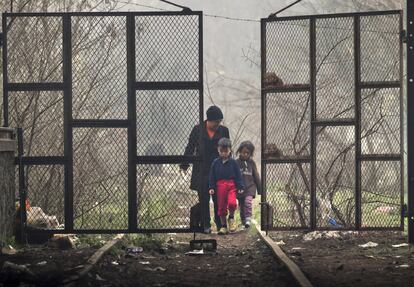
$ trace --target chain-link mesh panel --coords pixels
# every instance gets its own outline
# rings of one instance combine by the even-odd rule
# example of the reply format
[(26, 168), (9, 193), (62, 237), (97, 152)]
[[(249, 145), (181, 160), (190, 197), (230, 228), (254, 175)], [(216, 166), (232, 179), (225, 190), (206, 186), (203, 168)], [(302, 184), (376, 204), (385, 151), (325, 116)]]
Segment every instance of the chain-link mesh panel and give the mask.
[(368, 89), (362, 91), (361, 112), (361, 136), (362, 154), (400, 154), (400, 93), (399, 89)]
[(316, 109), (318, 118), (352, 118), (354, 115), (354, 94), (355, 90), (354, 71), (354, 26), (352, 17), (338, 18), (316, 19), (316, 65), (317, 107)]
[(199, 81), (199, 17), (195, 15), (175, 15), (173, 16), (140, 16), (135, 18), (136, 24), (135, 30), (136, 32), (136, 81), (158, 82), (169, 81)]
[[(10, 125), (22, 127), (24, 131), (24, 156), (40, 157), (27, 159), (34, 166), (27, 166), (28, 182), (40, 177), (38, 185), (27, 183), (35, 196), (40, 196), (47, 186), (56, 186), (53, 180), (58, 180), (70, 195), (73, 191), (74, 230), (111, 230), (128, 229), (128, 157), (128, 128), (109, 128), (118, 124), (133, 127), (137, 124), (137, 155), (142, 156), (182, 156), (192, 128), (200, 123), (200, 90), (193, 85), (200, 82), (201, 56), (200, 12), (189, 15), (165, 13), (142, 15), (132, 13), (128, 15), (135, 18), (135, 77), (127, 84), (127, 16), (123, 14), (77, 14), (60, 14), (19, 15), (10, 17), (7, 38), (8, 102)], [(189, 177), (179, 182), (179, 189), (168, 195), (177, 217), (167, 222), (153, 218), (139, 210), (139, 224), (151, 221), (155, 224), (147, 228), (189, 228), (189, 208), (198, 202), (197, 195), (189, 191)], [(185, 90), (136, 91), (136, 123), (129, 121), (135, 117), (128, 117), (128, 87), (137, 86), (136, 82), (173, 82), (165, 85), (173, 86), (175, 82), (190, 82), (194, 90), (187, 90), (189, 85), (181, 83)], [(88, 126), (88, 128), (75, 128), (67, 140), (74, 142), (64, 153), (64, 110), (63, 91), (35, 91), (39, 89), (65, 89), (70, 86), (71, 90), (72, 111), (67, 111), (76, 121), (77, 126)], [(181, 175), (170, 165), (150, 166), (150, 178), (163, 178), (152, 183), (151, 189), (166, 187), (163, 180), (173, 179)], [(56, 220), (63, 221), (64, 195), (62, 186), (62, 201), (50, 208), (37, 197), (33, 201), (41, 208), (46, 207), (45, 216), (56, 216)], [(72, 157), (73, 150), (73, 167), (65, 165), (68, 170), (73, 169), (73, 179), (70, 175), (64, 186), (64, 167), (59, 165), (59, 172), (53, 170), (54, 166), (43, 166), (47, 161), (58, 162), (66, 156)], [(68, 15), (71, 27), (71, 43), (63, 42), (63, 19)], [(65, 58), (71, 60), (68, 77), (63, 79), (63, 47), (71, 48)], [(141, 191), (138, 203), (144, 206), (151, 206), (152, 198), (146, 201)], [(81, 121), (99, 119), (114, 120), (123, 119), (128, 121)], [(13, 92), (17, 89), (33, 91), (27, 92)], [(67, 122), (67, 128), (72, 130), (71, 123)], [(37, 176), (42, 172), (47, 174), (43, 177)], [(21, 83), (21, 85), (8, 85), (11, 83)], [(45, 187), (41, 185), (45, 178)]]
[(401, 223), (401, 167), (399, 161), (369, 161), (361, 163), (361, 172), (362, 196), (361, 200), (362, 210), (362, 222), (361, 227), (386, 227), (390, 228), (395, 227), (400, 227)]
[(317, 143), (316, 164), (317, 168), (316, 187), (316, 200), (317, 208), (316, 213), (317, 227), (327, 227), (338, 228), (345, 227), (349, 228), (355, 226), (355, 168), (354, 127), (321, 127), (317, 129)]
[(266, 133), (265, 156), (268, 158), (276, 158), (284, 156), (300, 156), (309, 155), (310, 137), (310, 97), (309, 93), (270, 93), (266, 95)]
[(62, 46), (62, 17), (13, 17), (8, 20), (9, 29), (7, 32), (7, 57), (8, 81), (12, 83), (15, 82), (60, 82), (64, 79), (62, 69), (63, 65)]
[(24, 136), (23, 145), (24, 143), (24, 156), (63, 156), (63, 93), (55, 91), (47, 92), (31, 91), (29, 92), (8, 92), (9, 108), (9, 122), (10, 126), (23, 128)]
[(74, 229), (128, 229), (128, 177), (127, 154), (127, 129), (81, 128), (73, 130), (73, 145), (74, 151), (73, 160), (74, 188), (74, 197), (73, 201), (74, 207)]
[(126, 17), (83, 17), (72, 17), (72, 59), (73, 81), (73, 118), (84, 119), (127, 119), (127, 77), (126, 44)]
[(197, 193), (189, 189), (190, 183), (190, 176), (183, 175), (180, 170), (178, 165), (168, 164), (153, 164), (149, 165), (137, 165), (137, 194), (138, 216), (138, 229), (168, 229), (173, 228), (182, 229), (186, 229), (190, 228), (190, 211), (191, 207), (198, 203), (198, 198)]
[(372, 81), (396, 81), (400, 80), (400, 51), (399, 47), (400, 43), (400, 28), (399, 24), (400, 20), (400, 14), (395, 15), (367, 16), (360, 18), (361, 40), (361, 80), (369, 82)]
[(136, 100), (137, 110), (137, 154), (149, 156), (174, 155), (182, 155), (188, 141), (188, 137), (193, 127), (199, 123), (199, 90), (163, 90), (161, 91), (138, 91)]
[[(271, 88), (273, 86), (289, 85), (293, 84), (298, 85), (309, 84), (309, 77), (310, 73), (309, 62), (309, 20), (294, 20), (290, 21), (266, 22), (266, 64), (265, 87)], [(278, 82), (274, 76), (278, 77), (283, 82)]]
[[(401, 206), (397, 185), (401, 183), (401, 175), (397, 174), (399, 162), (362, 163), (362, 177), (381, 172), (390, 179), (389, 184), (382, 183), (383, 178), (378, 177), (376, 185), (387, 194), (388, 201), (370, 202), (373, 193), (357, 190), (355, 152), (355, 126), (342, 126), (344, 119), (355, 119), (355, 90), (361, 89), (361, 115), (356, 124), (361, 126), (361, 155), (383, 155), (391, 158), (401, 154), (401, 126), (400, 107), (401, 101), (399, 88), (365, 88), (377, 84), (385, 87), (386, 83), (397, 85), (396, 81), (401, 81), (400, 60), (400, 26), (401, 14), (395, 13), (352, 14), (322, 17), (271, 19), (265, 20), (264, 45), (261, 52), (267, 66), (262, 75), (263, 88), (262, 95), (266, 104), (261, 111), (265, 113), (264, 157), (266, 160), (286, 156), (299, 155), (303, 156), (310, 155), (311, 140), (316, 147), (316, 178), (310, 178), (316, 189), (316, 228), (354, 228), (356, 224), (355, 219), (362, 217), (362, 227), (399, 227)], [(292, 208), (282, 196), (273, 196), (272, 191), (278, 189), (283, 191), (283, 187), (273, 185), (280, 180), (276, 178), (287, 173), (284, 163), (274, 169), (275, 176), (269, 170), (269, 163), (264, 162), (267, 177), (265, 191), (268, 195), (266, 199), (274, 208), (275, 218), (283, 218), (287, 208)], [(290, 227), (298, 227), (298, 223), (286, 221), (282, 223), (276, 221), (273, 228)], [(306, 93), (297, 93), (313, 86), (317, 89), (315, 98), (309, 98)], [(355, 214), (358, 193), (362, 193), (362, 214)], [(391, 212), (395, 217), (386, 219), (375, 216), (376, 212)], [(361, 71), (361, 87), (356, 87), (355, 74), (357, 70)], [(313, 123), (316, 127), (316, 139), (310, 139), (309, 130)], [(302, 111), (308, 115), (299, 125), (296, 115)], [(310, 124), (310, 107), (315, 107), (316, 120)], [(315, 82), (309, 83), (310, 70), (315, 71)], [(304, 143), (303, 149), (295, 146), (295, 140)], [(315, 59), (310, 59), (313, 55), (309, 50), (310, 46), (315, 48)], [(316, 43), (309, 43), (312, 34), (316, 38)], [(359, 43), (360, 51), (355, 51), (355, 43)], [(310, 25), (311, 21), (315, 21), (315, 31)], [(355, 34), (355, 27), (360, 27), (360, 33)], [(309, 102), (297, 101), (301, 97)], [(291, 167), (299, 163), (289, 163)], [(329, 126), (322, 126), (323, 122)]]
[(305, 228), (309, 227), (310, 215), (309, 216), (310, 208), (310, 165), (298, 163), (299, 164), (266, 164), (266, 179), (267, 201), (273, 208), (273, 228), (294, 227), (300, 227)]
[(29, 201), (30, 207), (26, 205), (27, 222), (28, 226), (39, 229), (64, 229), (64, 167), (59, 165), (50, 165), (48, 166), (31, 166), (25, 167), (26, 178), (27, 198)]

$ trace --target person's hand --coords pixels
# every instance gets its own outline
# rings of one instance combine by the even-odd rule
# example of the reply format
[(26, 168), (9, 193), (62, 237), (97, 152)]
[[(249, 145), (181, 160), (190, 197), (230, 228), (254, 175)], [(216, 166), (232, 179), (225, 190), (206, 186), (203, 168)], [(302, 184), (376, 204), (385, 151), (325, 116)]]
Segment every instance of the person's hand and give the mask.
[(213, 195), (215, 193), (214, 189), (210, 189), (209, 192), (210, 195)]
[(241, 194), (245, 191), (241, 189), (237, 191), (239, 192), (237, 193)]

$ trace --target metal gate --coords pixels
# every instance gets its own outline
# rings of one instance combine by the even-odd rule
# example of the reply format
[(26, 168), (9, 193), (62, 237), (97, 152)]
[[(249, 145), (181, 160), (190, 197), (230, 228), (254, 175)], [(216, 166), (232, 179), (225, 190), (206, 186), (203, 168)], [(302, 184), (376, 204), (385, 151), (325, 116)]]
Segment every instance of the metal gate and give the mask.
[(189, 189), (189, 177), (180, 173), (179, 164), (184, 163), (191, 165), (201, 162), (199, 156), (183, 156), (191, 128), (203, 121), (202, 12), (183, 11), (179, 12), (60, 13), (3, 13), (4, 48), (3, 53), (4, 125), (23, 128), (24, 135), (19, 151), (22, 156), (15, 160), (25, 168), (20, 169), (21, 204), (28, 199), (31, 207), (26, 210), (26, 205), (22, 204), (24, 220), (29, 226), (44, 225), (40, 232), (65, 233), (186, 232), (200, 230), (198, 226), (190, 227), (190, 210), (198, 201), (197, 194)]
[(402, 122), (402, 11), (305, 16), (261, 19), (262, 89), (262, 172), (264, 188), (262, 199), (262, 228), (267, 230), (300, 229), (403, 229), (403, 166), (402, 147), (403, 143)]

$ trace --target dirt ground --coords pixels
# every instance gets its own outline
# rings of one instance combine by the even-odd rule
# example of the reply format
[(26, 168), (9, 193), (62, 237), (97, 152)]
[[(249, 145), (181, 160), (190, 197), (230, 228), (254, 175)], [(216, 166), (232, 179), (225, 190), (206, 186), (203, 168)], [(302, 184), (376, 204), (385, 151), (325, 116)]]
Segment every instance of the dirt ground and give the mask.
[[(143, 242), (142, 237), (136, 242), (126, 237), (106, 254), (101, 259), (95, 267), (80, 281), (76, 282), (76, 286), (282, 286), (296, 286), (286, 268), (276, 261), (271, 252), (259, 238), (257, 233), (252, 229), (248, 231), (243, 231), (225, 236), (211, 235), (197, 235), (197, 239), (217, 239), (218, 247), (217, 252), (208, 252), (204, 255), (191, 256), (184, 254), (190, 250), (189, 241), (193, 238), (192, 234), (172, 234), (161, 236), (153, 236)], [(75, 274), (98, 248), (81, 248), (64, 251), (40, 246), (32, 246), (19, 251), (16, 255), (8, 256), (4, 255), (0, 256), (0, 271), (5, 261), (26, 265), (35, 275), (35, 279), (31, 278), (27, 280), (20, 277), (13, 282), (3, 273), (0, 277), (0, 286), (17, 286), (24, 280), (27, 286), (60, 286), (63, 280)], [(134, 254), (128, 253), (126, 248), (139, 244), (144, 248), (143, 252)], [(47, 262), (38, 265), (42, 261)]]
[[(322, 234), (322, 238), (305, 241), (303, 232), (273, 232), (269, 233), (274, 241), (279, 242), (280, 246), (289, 257), (295, 261), (314, 286), (395, 286), (414, 286), (414, 249), (408, 246), (396, 248), (391, 246), (407, 242), (407, 236), (400, 232), (338, 232), (338, 238), (326, 238), (333, 233)], [(364, 248), (357, 246), (370, 242), (378, 243), (377, 247)]]
[(89, 286), (223, 286), (296, 286), (286, 268), (276, 261), (271, 252), (259, 238), (256, 232), (252, 231), (239, 232), (225, 236), (211, 235), (197, 235), (197, 239), (207, 238), (212, 239), (217, 239), (218, 246), (217, 253), (209, 253), (205, 255), (192, 256), (184, 254), (190, 250), (188, 242), (192, 239), (191, 235), (180, 234), (172, 235), (166, 244), (159, 250), (149, 250), (132, 257), (125, 256), (125, 252), (114, 253), (106, 255), (82, 283)]
[[(74, 275), (97, 249), (92, 247), (78, 249), (64, 250), (60, 250), (56, 248), (50, 248), (39, 245), (35, 246), (31, 246), (23, 247), (18, 249), (18, 253), (13, 255), (0, 254), (0, 286), (58, 286), (64, 279)], [(24, 265), (32, 272), (34, 276), (27, 276), (27, 274), (17, 274), (13, 272), (4, 272), (3, 268), (5, 261), (20, 265)]]

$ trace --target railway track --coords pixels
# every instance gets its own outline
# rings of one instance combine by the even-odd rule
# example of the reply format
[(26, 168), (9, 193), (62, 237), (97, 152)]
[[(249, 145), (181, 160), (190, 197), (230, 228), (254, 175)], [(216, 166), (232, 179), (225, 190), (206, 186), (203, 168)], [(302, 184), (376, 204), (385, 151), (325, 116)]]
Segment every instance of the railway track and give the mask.
[[(210, 256), (184, 256), (185, 252), (189, 250), (185, 240), (192, 237), (188, 234), (177, 235), (176, 241), (182, 245), (182, 249), (177, 250), (171, 254), (160, 256), (154, 256), (154, 253), (144, 255), (138, 259), (121, 259), (119, 267), (110, 264), (117, 259), (108, 253), (116, 244), (124, 239), (122, 234), (109, 241), (92, 255), (83, 268), (64, 282), (65, 286), (76, 286), (81, 281), (89, 278), (112, 278), (121, 272), (125, 274), (124, 278), (120, 278), (117, 280), (145, 280), (140, 284), (147, 285), (156, 284), (161, 282), (174, 282), (170, 284), (184, 284), (192, 286), (203, 286), (212, 284), (220, 286), (211, 275), (222, 271), (212, 268), (220, 262), (229, 267), (227, 271), (223, 270), (225, 274), (230, 274), (223, 284), (239, 283), (239, 279), (236, 275), (244, 270), (254, 273), (257, 278), (246, 282), (241, 281), (248, 286), (255, 286), (260, 283), (264, 286), (292, 286), (311, 287), (312, 285), (297, 265), (283, 252), (279, 246), (256, 225), (248, 232), (240, 232), (223, 237), (214, 235), (208, 236), (217, 240), (218, 244), (217, 254), (210, 254)], [(188, 276), (195, 276), (192, 283), (186, 282)], [(144, 274), (149, 278), (139, 279), (138, 274)], [(253, 258), (251, 263), (247, 264), (246, 257)], [(209, 272), (199, 274), (200, 270), (209, 270)], [(196, 235), (201, 238), (207, 238), (207, 235)], [(169, 270), (158, 272), (153, 272), (149, 270)], [(146, 268), (140, 264), (149, 264)], [(251, 238), (245, 242), (245, 238)], [(170, 270), (175, 270), (169, 274)], [(90, 276), (85, 276), (90, 272)]]

